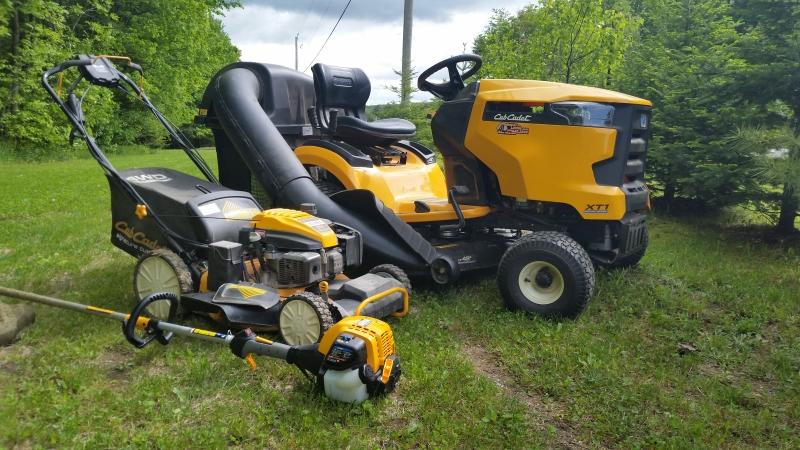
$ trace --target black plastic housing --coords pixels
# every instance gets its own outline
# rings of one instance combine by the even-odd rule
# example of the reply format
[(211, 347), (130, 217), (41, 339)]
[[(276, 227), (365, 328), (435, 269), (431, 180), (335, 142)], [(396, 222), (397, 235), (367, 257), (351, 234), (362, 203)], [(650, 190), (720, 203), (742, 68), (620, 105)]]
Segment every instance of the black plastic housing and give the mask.
[(219, 185), (173, 170), (162, 168), (140, 168), (120, 171), (120, 176), (132, 185), (136, 191), (152, 209), (147, 216), (140, 218), (136, 215), (136, 203), (113, 178), (108, 177), (111, 194), (112, 220), (112, 244), (136, 257), (149, 250), (168, 246), (165, 234), (151, 216), (156, 214), (173, 231), (184, 238), (208, 244), (222, 240), (237, 241), (240, 228), (248, 224), (249, 220), (230, 219), (231, 215), (246, 210), (259, 211), (260, 207), (248, 192), (230, 191)]

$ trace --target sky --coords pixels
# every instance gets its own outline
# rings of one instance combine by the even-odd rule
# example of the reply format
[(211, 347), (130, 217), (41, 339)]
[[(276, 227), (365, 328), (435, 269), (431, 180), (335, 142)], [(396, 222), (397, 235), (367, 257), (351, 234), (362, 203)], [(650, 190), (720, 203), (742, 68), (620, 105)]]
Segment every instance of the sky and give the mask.
[[(224, 28), (241, 52), (242, 61), (266, 62), (294, 68), (294, 37), (299, 32), (299, 70), (305, 70), (319, 50), (348, 0), (243, 0), (243, 7), (228, 11), (223, 20)], [(341, 22), (315, 62), (363, 69), (370, 78), (372, 86), (371, 104), (379, 104), (397, 100), (397, 96), (385, 86), (399, 84), (399, 77), (392, 71), (401, 69), (403, 0), (353, 0)], [(502, 2), (487, 0), (417, 0), (414, 5), (414, 24), (412, 36), (412, 66), (419, 72), (445, 58), (471, 49), (474, 38), (484, 30), (495, 8), (502, 8), (513, 14), (532, 0), (509, 0)], [(415, 93), (413, 99), (422, 100), (430, 98), (428, 93)]]

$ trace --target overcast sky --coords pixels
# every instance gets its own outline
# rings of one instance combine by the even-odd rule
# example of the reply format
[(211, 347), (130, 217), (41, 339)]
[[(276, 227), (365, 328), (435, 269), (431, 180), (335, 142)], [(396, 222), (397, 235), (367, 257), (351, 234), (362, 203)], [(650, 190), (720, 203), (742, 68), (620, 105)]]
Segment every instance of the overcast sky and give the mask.
[[(299, 70), (304, 70), (319, 50), (348, 0), (243, 0), (243, 7), (229, 11), (223, 19), (225, 29), (242, 53), (242, 60), (274, 63), (290, 67), (294, 67), (294, 36), (299, 32), (300, 49)], [(372, 80), (372, 93), (369, 103), (374, 104), (396, 100), (396, 95), (383, 86), (400, 83), (392, 69), (399, 70), (402, 50), (402, 32), (403, 0), (352, 0), (350, 7), (316, 62), (362, 68)], [(412, 65), (419, 72), (436, 62), (449, 56), (462, 53), (465, 43), (469, 52), (474, 39), (486, 26), (494, 8), (500, 7), (513, 13), (532, 0), (508, 0), (504, 2), (489, 0), (417, 0), (414, 6), (414, 22), (412, 46)], [(420, 100), (429, 97), (424, 93), (417, 93), (414, 98)]]

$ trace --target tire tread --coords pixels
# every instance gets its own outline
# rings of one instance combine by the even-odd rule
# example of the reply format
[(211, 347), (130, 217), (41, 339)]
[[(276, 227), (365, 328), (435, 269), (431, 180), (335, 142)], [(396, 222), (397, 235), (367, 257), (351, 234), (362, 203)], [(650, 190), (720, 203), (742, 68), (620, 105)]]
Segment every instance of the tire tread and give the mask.
[(513, 259), (523, 252), (535, 250), (544, 251), (561, 256), (562, 261), (569, 265), (572, 272), (580, 278), (575, 281), (575, 300), (567, 310), (556, 313), (542, 313), (547, 316), (557, 316), (576, 317), (584, 311), (594, 293), (596, 281), (594, 267), (586, 250), (576, 241), (564, 233), (553, 231), (541, 231), (529, 234), (518, 239), (506, 252), (501, 259), (498, 269), (498, 285), (507, 307), (513, 310), (521, 308), (512, 300), (512, 293), (507, 284), (502, 281), (507, 278), (509, 270), (512, 270)]

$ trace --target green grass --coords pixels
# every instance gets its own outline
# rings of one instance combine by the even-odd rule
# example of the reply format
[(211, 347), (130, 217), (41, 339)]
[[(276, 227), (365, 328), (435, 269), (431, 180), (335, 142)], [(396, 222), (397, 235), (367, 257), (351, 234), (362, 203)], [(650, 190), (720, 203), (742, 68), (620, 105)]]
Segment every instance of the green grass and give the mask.
[[(505, 311), (490, 274), (475, 277), (447, 290), (417, 289), (409, 318), (391, 320), (405, 372), (396, 394), (357, 406), (335, 404), (313, 390), (295, 369), (279, 361), (261, 360), (255, 373), (223, 347), (177, 338), (169, 347), (154, 345), (138, 352), (124, 342), (118, 323), (37, 306), (37, 321), (15, 345), (0, 349), (0, 447), (85, 447), (190, 448), (205, 447), (332, 448), (427, 447), (434, 448), (645, 447), (649, 448), (730, 447), (798, 448), (800, 440), (800, 246), (789, 241), (767, 242), (702, 222), (686, 223), (658, 217), (652, 219), (651, 248), (640, 267), (629, 271), (599, 274), (597, 295), (579, 320), (559, 323)], [(110, 219), (107, 183), (92, 160), (29, 164), (4, 162), (0, 186), (0, 284), (127, 311), (132, 306), (131, 277), (134, 260), (109, 244)], [(180, 151), (114, 155), (119, 167), (164, 165), (181, 169), (190, 168)], [(682, 355), (677, 351), (682, 342), (699, 350)]]

